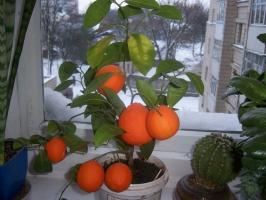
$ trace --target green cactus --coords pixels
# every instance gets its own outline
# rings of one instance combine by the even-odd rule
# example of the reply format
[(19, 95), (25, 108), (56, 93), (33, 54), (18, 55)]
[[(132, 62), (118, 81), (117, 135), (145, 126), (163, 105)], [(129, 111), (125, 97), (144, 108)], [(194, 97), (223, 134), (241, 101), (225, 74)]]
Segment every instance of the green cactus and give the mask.
[(202, 138), (195, 146), (193, 154), (193, 158), (191, 162), (192, 168), (194, 172), (197, 183), (206, 188), (207, 189), (214, 189), (218, 187), (222, 187), (228, 182), (234, 179), (237, 175), (240, 169), (240, 165), (239, 167), (237, 163), (241, 163), (238, 158), (238, 153), (235, 142), (231, 138), (224, 135), (219, 134), (212, 134)]

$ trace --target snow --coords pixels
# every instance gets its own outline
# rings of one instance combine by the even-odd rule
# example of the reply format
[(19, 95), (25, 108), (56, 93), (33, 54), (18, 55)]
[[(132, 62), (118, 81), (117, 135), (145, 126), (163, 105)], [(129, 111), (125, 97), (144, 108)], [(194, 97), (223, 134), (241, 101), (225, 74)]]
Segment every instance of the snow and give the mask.
[[(189, 111), (198, 112), (199, 110), (199, 97), (183, 97), (175, 106), (174, 108), (180, 110), (185, 111)], [(127, 107), (131, 102), (131, 94), (129, 90), (127, 90), (126, 93), (125, 93), (121, 91), (118, 95)], [(140, 96), (135, 96), (134, 101), (132, 101), (136, 103), (140, 103), (144, 104), (144, 103)]]

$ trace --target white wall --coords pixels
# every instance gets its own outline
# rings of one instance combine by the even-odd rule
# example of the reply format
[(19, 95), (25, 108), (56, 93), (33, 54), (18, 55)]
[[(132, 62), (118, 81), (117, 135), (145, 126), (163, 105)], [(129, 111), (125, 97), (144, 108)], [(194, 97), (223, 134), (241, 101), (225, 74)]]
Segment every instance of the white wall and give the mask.
[[(22, 54), (20, 61), (19, 69), (15, 85), (15, 89), (13, 94), (11, 106), (9, 113), (7, 128), (6, 137), (11, 137), (26, 136), (30, 135), (34, 131), (39, 129), (39, 125), (43, 120), (43, 99), (42, 80), (42, 76), (41, 69), (42, 71), (41, 58), (41, 42), (40, 19), (40, 1), (38, 0), (35, 7), (30, 23), (27, 33)], [(21, 1), (17, 1), (17, 5), (21, 3)]]

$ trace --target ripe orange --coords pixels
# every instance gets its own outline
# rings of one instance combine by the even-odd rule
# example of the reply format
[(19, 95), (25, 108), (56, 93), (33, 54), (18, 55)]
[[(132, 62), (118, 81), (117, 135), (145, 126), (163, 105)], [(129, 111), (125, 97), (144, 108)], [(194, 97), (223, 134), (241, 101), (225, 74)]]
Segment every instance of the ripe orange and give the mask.
[(131, 145), (142, 145), (150, 142), (152, 139), (147, 130), (146, 123), (146, 119), (148, 115), (148, 109), (141, 104), (139, 103), (134, 103), (130, 105), (121, 113), (121, 114), (119, 118), (119, 127), (125, 131), (126, 132), (122, 135), (122, 139), (126, 142)]
[(147, 128), (150, 135), (154, 138), (160, 140), (164, 140), (169, 138), (176, 134), (178, 130), (180, 125), (179, 118), (175, 111), (171, 108), (165, 105), (160, 105), (159, 107), (150, 111), (149, 111), (147, 119)]
[(59, 137), (54, 137), (46, 143), (45, 146), (44, 146), (49, 160), (54, 163), (55, 163), (59, 162), (65, 158), (66, 154), (66, 149), (67, 147), (64, 141), (64, 140)]
[(117, 93), (122, 89), (125, 83), (125, 76), (121, 69), (118, 66), (114, 65), (108, 65), (103, 67), (98, 70), (95, 76), (98, 77), (96, 76), (102, 75), (107, 73), (111, 73), (113, 75), (100, 87), (99, 92), (103, 94), (104, 94), (103, 89), (107, 88), (112, 90)]
[(82, 164), (79, 169), (77, 173), (76, 181), (80, 188), (88, 192), (94, 192), (98, 190), (100, 188), (104, 181), (104, 170), (102, 166), (96, 161), (95, 160), (91, 160)]
[(129, 187), (132, 182), (132, 173), (130, 169), (126, 164), (120, 163), (115, 163), (108, 167), (107, 171), (106, 169), (105, 179), (105, 183), (108, 188), (113, 191), (117, 192), (121, 192), (125, 190)]

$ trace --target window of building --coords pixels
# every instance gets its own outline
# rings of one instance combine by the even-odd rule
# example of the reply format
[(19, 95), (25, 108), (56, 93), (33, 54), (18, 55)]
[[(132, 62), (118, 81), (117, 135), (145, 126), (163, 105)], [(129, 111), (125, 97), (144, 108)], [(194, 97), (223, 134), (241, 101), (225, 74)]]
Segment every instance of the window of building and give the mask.
[(205, 74), (204, 79), (207, 80), (208, 70), (208, 66), (206, 66), (205, 70)]
[(236, 30), (235, 44), (242, 45), (242, 46), (244, 45), (245, 35), (245, 24), (241, 23), (237, 23)]
[(223, 22), (225, 18), (225, 0), (218, 0), (218, 5), (217, 3), (218, 7), (217, 10), (218, 8), (217, 17), (217, 21), (219, 21)]
[(251, 52), (247, 52), (245, 53), (245, 57), (244, 70), (242, 71), (246, 71), (252, 69), (259, 71), (260, 73), (264, 71), (266, 71), (266, 63), (265, 63), (266, 61), (265, 56), (259, 55)]
[(222, 43), (222, 41), (220, 40), (215, 39), (214, 42), (212, 56), (212, 58), (218, 61), (220, 61), (221, 57)]
[(214, 96), (216, 96), (217, 90), (218, 80), (213, 76), (212, 75), (210, 84), (211, 92)]
[(266, 1), (264, 0), (252, 0), (252, 4), (251, 19), (251, 24), (266, 24)]

